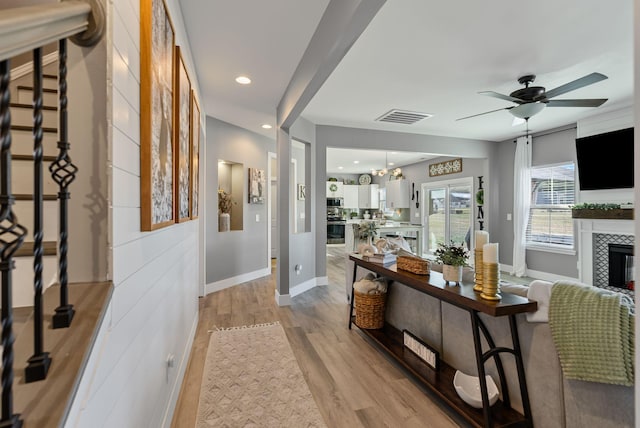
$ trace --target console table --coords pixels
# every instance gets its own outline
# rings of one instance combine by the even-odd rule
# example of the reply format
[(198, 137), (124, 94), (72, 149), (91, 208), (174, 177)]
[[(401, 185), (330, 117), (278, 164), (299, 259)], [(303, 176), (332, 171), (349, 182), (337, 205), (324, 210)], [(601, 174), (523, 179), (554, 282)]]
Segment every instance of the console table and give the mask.
[[(532, 427), (533, 425), (524, 369), (515, 315), (521, 313), (537, 311), (537, 302), (512, 294), (502, 292), (502, 300), (497, 302), (487, 301), (480, 298), (478, 293), (473, 291), (473, 285), (448, 286), (443, 279), (441, 273), (433, 272), (428, 276), (414, 274), (408, 271), (398, 270), (396, 264), (386, 265), (364, 261), (361, 255), (353, 254), (349, 258), (354, 262), (353, 281), (355, 283), (357, 270), (359, 266), (386, 278), (391, 282), (407, 286), (465, 310), (470, 314), (473, 334), (476, 363), (479, 377), (483, 406), (482, 410), (471, 407), (458, 396), (453, 385), (453, 378), (456, 370), (441, 360), (439, 370), (435, 371), (412, 353), (404, 348), (402, 332), (387, 323), (381, 330), (360, 329), (362, 332), (385, 350), (423, 384), (430, 389), (470, 423), (478, 427)], [(503, 352), (514, 355), (517, 370), (524, 415), (511, 408), (508, 388), (501, 359)], [(507, 317), (510, 327), (513, 348), (497, 347), (488, 329), (479, 317), (479, 312), (494, 317)], [(499, 378), (499, 383), (503, 398), (490, 407), (487, 390), (485, 364), (490, 358), (494, 359)], [(354, 291), (352, 286), (348, 326), (350, 330), (355, 318), (353, 314)], [(490, 348), (482, 352), (481, 333)]]

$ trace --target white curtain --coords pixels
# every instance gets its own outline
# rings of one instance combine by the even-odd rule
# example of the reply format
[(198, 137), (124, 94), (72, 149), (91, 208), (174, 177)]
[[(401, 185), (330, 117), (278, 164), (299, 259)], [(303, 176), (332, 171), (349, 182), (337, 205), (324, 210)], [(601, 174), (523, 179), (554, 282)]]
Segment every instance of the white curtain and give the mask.
[(514, 233), (513, 256), (513, 275), (521, 277), (526, 275), (526, 231), (529, 219), (531, 200), (531, 163), (532, 143), (531, 136), (524, 136), (517, 139), (514, 166)]

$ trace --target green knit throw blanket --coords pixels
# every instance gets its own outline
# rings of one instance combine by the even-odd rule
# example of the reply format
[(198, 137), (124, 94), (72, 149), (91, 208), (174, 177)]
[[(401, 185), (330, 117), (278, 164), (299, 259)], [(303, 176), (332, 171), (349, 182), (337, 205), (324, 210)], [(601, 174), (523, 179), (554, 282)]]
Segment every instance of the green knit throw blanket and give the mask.
[(553, 339), (558, 352), (562, 369), (566, 378), (571, 379), (630, 386), (634, 384), (634, 304), (628, 296), (598, 288), (576, 283), (558, 281), (553, 286), (550, 299), (549, 312), (549, 322)]

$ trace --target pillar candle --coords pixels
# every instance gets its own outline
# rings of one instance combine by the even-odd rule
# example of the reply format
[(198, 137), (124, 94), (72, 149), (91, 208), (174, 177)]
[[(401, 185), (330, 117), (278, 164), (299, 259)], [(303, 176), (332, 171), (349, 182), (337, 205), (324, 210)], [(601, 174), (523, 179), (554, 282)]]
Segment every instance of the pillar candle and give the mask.
[(498, 243), (488, 243), (483, 246), (483, 263), (498, 263)]
[(489, 236), (488, 232), (484, 231), (475, 231), (475, 249), (482, 249), (484, 245), (488, 243), (489, 241)]

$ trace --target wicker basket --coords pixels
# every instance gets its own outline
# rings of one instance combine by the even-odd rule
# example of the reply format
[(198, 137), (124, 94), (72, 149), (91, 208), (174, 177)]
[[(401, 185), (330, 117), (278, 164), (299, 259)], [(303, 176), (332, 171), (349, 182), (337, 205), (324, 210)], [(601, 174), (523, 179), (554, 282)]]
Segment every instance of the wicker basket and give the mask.
[(386, 297), (387, 293), (375, 294), (364, 294), (354, 290), (354, 303), (356, 314), (355, 324), (360, 328), (369, 329), (379, 329), (383, 327), (384, 323)]
[(429, 261), (418, 257), (406, 256), (397, 256), (397, 268), (403, 270), (422, 275), (429, 275), (430, 272)]

